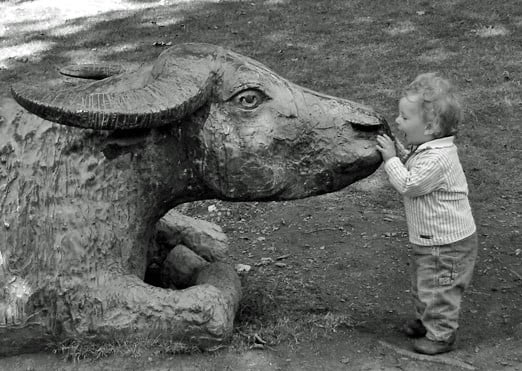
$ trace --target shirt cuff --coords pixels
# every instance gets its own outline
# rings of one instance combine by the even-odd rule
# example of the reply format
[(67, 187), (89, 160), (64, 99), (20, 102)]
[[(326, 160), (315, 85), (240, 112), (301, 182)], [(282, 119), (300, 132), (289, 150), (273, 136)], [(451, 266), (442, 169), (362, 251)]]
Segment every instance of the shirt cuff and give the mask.
[(384, 170), (387, 172), (392, 171), (397, 168), (400, 167), (404, 168), (404, 166), (399, 157), (392, 157), (385, 162), (384, 166)]

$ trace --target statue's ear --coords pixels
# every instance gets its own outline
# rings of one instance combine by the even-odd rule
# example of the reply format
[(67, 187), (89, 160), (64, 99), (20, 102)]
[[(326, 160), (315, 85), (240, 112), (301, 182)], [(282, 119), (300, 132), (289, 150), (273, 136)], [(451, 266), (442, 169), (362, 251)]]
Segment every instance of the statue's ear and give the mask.
[(94, 64), (88, 64), (70, 65), (59, 68), (58, 71), (63, 75), (77, 78), (99, 80), (126, 72), (126, 69), (122, 66), (118, 64), (108, 64), (96, 63)]

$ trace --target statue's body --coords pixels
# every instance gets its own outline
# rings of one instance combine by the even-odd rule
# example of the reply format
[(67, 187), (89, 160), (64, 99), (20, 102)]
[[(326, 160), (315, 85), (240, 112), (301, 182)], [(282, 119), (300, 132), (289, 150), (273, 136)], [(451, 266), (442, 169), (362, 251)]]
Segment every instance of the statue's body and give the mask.
[[(155, 225), (174, 206), (187, 201), (212, 198), (231, 200), (285, 200), (305, 197), (338, 190), (372, 173), (382, 161), (375, 149), (375, 136), (387, 128), (386, 123), (370, 109), (348, 101), (318, 94), (286, 81), (253, 60), (211, 45), (187, 44), (168, 49), (151, 65), (92, 83), (69, 87), (13, 88), (15, 99), (39, 118), (23, 110), (12, 100), (2, 102), (0, 130), (0, 348), (6, 353), (27, 350), (47, 339), (86, 334), (155, 333), (204, 345), (225, 340), (230, 334), (238, 299), (236, 276), (222, 263), (213, 263), (198, 271), (193, 286), (180, 290), (152, 286), (143, 281), (152, 252), (157, 252)], [(211, 255), (204, 257), (211, 262), (220, 258)]]

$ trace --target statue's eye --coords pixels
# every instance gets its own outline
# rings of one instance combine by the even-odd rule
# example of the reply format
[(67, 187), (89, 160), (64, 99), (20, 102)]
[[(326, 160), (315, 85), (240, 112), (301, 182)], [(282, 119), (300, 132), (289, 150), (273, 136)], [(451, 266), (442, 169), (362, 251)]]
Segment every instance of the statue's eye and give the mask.
[(231, 98), (231, 99), (235, 104), (239, 105), (240, 108), (248, 110), (252, 110), (256, 108), (261, 104), (269, 98), (261, 91), (257, 89), (249, 88), (238, 93)]

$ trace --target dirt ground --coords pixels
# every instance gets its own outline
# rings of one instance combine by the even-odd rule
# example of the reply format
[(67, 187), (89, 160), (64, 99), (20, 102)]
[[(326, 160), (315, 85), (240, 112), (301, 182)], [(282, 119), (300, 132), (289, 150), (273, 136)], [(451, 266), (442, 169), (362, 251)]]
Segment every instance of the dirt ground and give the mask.
[[(444, 356), (427, 359), (412, 356), (410, 342), (400, 334), (397, 327), (411, 315), (408, 287), (408, 247), (405, 221), (401, 201), (387, 183), (380, 169), (375, 175), (340, 192), (308, 199), (281, 203), (227, 203), (213, 200), (180, 206), (181, 211), (219, 224), (230, 238), (230, 263), (250, 265), (251, 270), (242, 277), (246, 296), (238, 315), (236, 341), (212, 352), (187, 355), (167, 355), (152, 351), (138, 351), (131, 357), (113, 356), (101, 359), (70, 362), (50, 353), (29, 354), (0, 359), (0, 370), (301, 370), (457, 370), (461, 369), (492, 370), (522, 370), (522, 239), (520, 232), (522, 212), (520, 187), (488, 188), (488, 199), (471, 198), (480, 238), (480, 252), (473, 282), (464, 299), (458, 349)], [(154, 19), (164, 19), (161, 35), (144, 30), (138, 46), (130, 42), (118, 43), (129, 20), (118, 16), (102, 35), (98, 29), (96, 36), (83, 31), (91, 23), (90, 16), (121, 11), (145, 11), (157, 3), (180, 7), (187, 2), (115, 1), (116, 7), (104, 9), (100, 1), (85, 2), (83, 9), (64, 10), (45, 1), (23, 2), (1, 2), (3, 14), (0, 25), (2, 54), (0, 60), (1, 96), (7, 96), (9, 83), (41, 76), (41, 70), (51, 71), (57, 65), (68, 62), (110, 60), (114, 50), (130, 65), (159, 52), (156, 42), (165, 43), (167, 29), (184, 41), (189, 22), (167, 23), (158, 10), (149, 12), (147, 22), (157, 26)], [(479, 187), (479, 178), (485, 175), (480, 167), (466, 169), (472, 192)], [(245, 328), (255, 328), (259, 337), (267, 344), (248, 340), (250, 335), (240, 332)], [(506, 161), (520, 161), (520, 148), (506, 156)], [(74, 49), (76, 39), (68, 34), (79, 32), (82, 37), (81, 48)], [(509, 182), (520, 185), (522, 174), (515, 172)], [(9, 11), (21, 18), (19, 23), (8, 23)], [(289, 336), (293, 321), (300, 324), (293, 336)], [(109, 49), (111, 44), (118, 44), (119, 49)], [(311, 324), (306, 332), (303, 328), (307, 321)], [(286, 332), (277, 334), (278, 326)], [(474, 153), (464, 150), (464, 156)]]
[[(308, 199), (281, 203), (226, 203), (212, 200), (179, 207), (185, 213), (219, 223), (230, 238), (230, 263), (251, 265), (252, 270), (243, 277), (245, 291), (254, 287), (270, 301), (258, 315), (262, 317), (273, 312), (290, 320), (298, 318), (342, 318), (344, 326), (331, 326), (318, 333), (313, 331), (297, 333), (295, 338), (280, 342), (261, 331), (260, 336), (269, 343), (262, 348), (230, 345), (211, 353), (171, 356), (145, 350), (131, 357), (114, 356), (94, 361), (67, 362), (52, 354), (34, 354), (0, 359), (0, 370), (265, 370), (452, 370), (464, 369), (488, 370), (522, 370), (522, 315), (521, 282), (515, 270), (520, 271), (520, 259), (516, 253), (508, 254), (492, 246), (502, 246), (502, 236), (496, 233), (493, 241), (487, 223), (481, 219), (481, 252), (473, 283), (464, 299), (458, 349), (445, 356), (428, 361), (403, 353), (398, 349), (411, 350), (411, 344), (396, 328), (411, 314), (408, 289), (408, 249), (405, 222), (400, 200), (386, 183), (384, 175), (380, 169), (375, 175), (340, 192)], [(499, 214), (488, 214), (488, 218), (500, 218)], [(327, 321), (322, 321), (319, 326), (327, 327)], [(264, 307), (258, 304), (256, 310)]]

